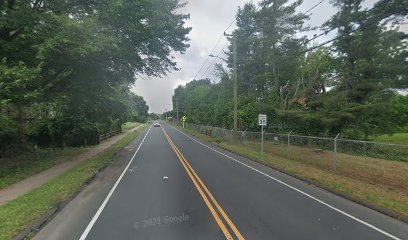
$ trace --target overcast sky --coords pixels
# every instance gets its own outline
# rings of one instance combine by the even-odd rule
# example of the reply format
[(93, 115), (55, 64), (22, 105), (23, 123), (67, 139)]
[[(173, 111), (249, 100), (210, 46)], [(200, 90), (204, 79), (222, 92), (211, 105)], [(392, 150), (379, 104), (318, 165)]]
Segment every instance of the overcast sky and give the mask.
[[(186, 24), (193, 28), (189, 36), (190, 40), (190, 47), (184, 55), (175, 54), (177, 64), (180, 69), (179, 71), (170, 73), (162, 78), (137, 78), (133, 91), (137, 94), (143, 96), (149, 106), (149, 112), (161, 113), (172, 108), (172, 103), (171, 99), (175, 88), (181, 84), (185, 84), (193, 79), (197, 73), (197, 79), (208, 77), (215, 81), (217, 79), (211, 74), (215, 59), (211, 58), (206, 61), (207, 57), (216, 45), (218, 40), (226, 28), (231, 24), (234, 19), (238, 6), (243, 6), (248, 0), (188, 0), (186, 6), (179, 11), (185, 13), (190, 13), (190, 18)], [(319, 26), (336, 12), (329, 3), (329, 0), (324, 0), (321, 4), (308, 13), (312, 16), (309, 22), (310, 26)], [(305, 12), (322, 0), (305, 0), (299, 8), (299, 11)], [(214, 52), (216, 56), (227, 43), (226, 37), (222, 37)], [(371, 7), (377, 0), (367, 0), (365, 6)], [(318, 38), (316, 42), (323, 42), (326, 38)], [(236, 26), (234, 25), (227, 31), (229, 32)], [(198, 72), (203, 63), (205, 63), (200, 72)], [(260, 0), (253, 0), (254, 4)]]

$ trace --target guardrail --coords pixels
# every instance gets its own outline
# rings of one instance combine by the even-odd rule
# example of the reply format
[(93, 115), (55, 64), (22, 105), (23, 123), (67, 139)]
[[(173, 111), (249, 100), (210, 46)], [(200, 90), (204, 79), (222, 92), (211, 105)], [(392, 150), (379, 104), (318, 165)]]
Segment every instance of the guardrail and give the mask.
[(120, 133), (122, 133), (122, 129), (117, 129), (119, 130), (115, 130), (108, 133), (99, 135), (98, 143), (102, 143), (100, 142), (111, 137)]

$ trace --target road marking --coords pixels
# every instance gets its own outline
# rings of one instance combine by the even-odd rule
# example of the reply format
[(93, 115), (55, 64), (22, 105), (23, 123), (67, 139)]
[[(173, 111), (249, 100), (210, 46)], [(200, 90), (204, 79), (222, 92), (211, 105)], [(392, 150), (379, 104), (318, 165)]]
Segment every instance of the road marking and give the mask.
[(244, 238), (237, 228), (225, 212), (220, 205), (213, 196), (204, 183), (195, 171), (188, 162), (184, 156), (171, 139), (167, 133), (163, 128), (164, 134), (168, 137), (175, 147), (175, 149), (180, 155), (185, 162), (188, 167), (193, 174), (201, 185), (216, 207), (233, 231), (239, 240), (245, 239)]
[(182, 159), (174, 144), (168, 136), (164, 130), (164, 128), (162, 128), (163, 132), (169, 143), (175, 152), (187, 173), (193, 182), (193, 183), (199, 192), (201, 196), (206, 204), (217, 223), (221, 229), (223, 233), (227, 239), (233, 239), (231, 235), (222, 221), (215, 210), (197, 182), (191, 173)]
[(136, 151), (127, 165), (115, 183), (99, 208), (92, 219), (79, 239), (80, 240), (85, 240), (90, 231), (97, 220), (113, 194), (113, 193), (117, 187), (124, 175), (127, 171), (129, 167), (132, 163), (134, 159), (145, 140), (151, 129), (151, 125), (150, 127), (139, 145)]
[(295, 191), (328, 207), (333, 210), (358, 222), (394, 240), (404, 240), (402, 239), (397, 237), (383, 230), (352, 215), (333, 206), (303, 191), (284, 182), (261, 171), (238, 160), (232, 157), (202, 143), (176, 128), (172, 126), (171, 127), (173, 128), (177, 131), (201, 145), (222, 155), (244, 166), (249, 168), (254, 171), (259, 173), (285, 186), (290, 188)]
[(227, 239), (233, 239), (231, 235), (217, 213), (205, 194), (202, 189), (208, 194), (212, 202), (220, 212), (235, 234), (239, 240), (244, 239), (241, 234), (236, 227), (232, 222), (210, 192), (203, 182), (198, 176), (191, 166), (171, 139), (163, 127), (162, 129), (164, 134), (173, 149), (178, 157), (184, 168), (193, 182), (213, 216)]
[(137, 167), (136, 169), (136, 166), (132, 166), (132, 167), (128, 169), (128, 171), (130, 174), (136, 171)]

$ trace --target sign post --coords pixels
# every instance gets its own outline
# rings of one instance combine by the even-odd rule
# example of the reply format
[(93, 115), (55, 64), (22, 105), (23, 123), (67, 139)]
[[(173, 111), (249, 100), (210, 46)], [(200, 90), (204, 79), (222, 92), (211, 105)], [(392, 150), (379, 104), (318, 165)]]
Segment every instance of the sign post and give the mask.
[(261, 132), (262, 130), (261, 137), (261, 154), (263, 158), (264, 141), (264, 126), (268, 125), (267, 124), (267, 115), (265, 114), (259, 114), (258, 117), (258, 123), (261, 127)]
[(183, 129), (185, 127), (186, 117), (187, 116), (183, 116), (182, 119), (183, 125)]

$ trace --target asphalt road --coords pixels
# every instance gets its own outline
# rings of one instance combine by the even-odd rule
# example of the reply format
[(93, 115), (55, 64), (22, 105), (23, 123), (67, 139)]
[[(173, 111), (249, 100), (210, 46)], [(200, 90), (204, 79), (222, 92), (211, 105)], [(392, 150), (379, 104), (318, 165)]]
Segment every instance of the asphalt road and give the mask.
[(162, 124), (162, 127), (152, 127), (133, 143), (134, 151), (122, 157), (131, 159), (120, 176), (113, 178), (111, 183), (95, 189), (88, 194), (97, 196), (88, 199), (81, 197), (76, 199), (40, 232), (35, 239), (188, 239), (365, 239), (369, 240), (384, 239), (408, 239), (408, 225), (372, 210), (327, 192), (257, 163), (202, 142), (168, 125)]

